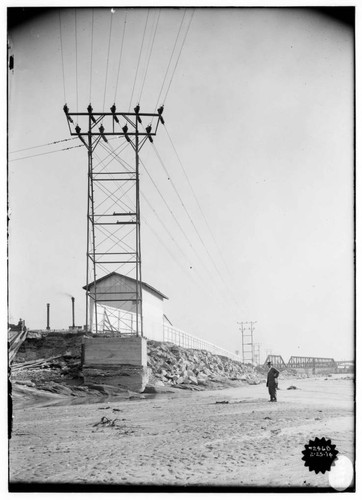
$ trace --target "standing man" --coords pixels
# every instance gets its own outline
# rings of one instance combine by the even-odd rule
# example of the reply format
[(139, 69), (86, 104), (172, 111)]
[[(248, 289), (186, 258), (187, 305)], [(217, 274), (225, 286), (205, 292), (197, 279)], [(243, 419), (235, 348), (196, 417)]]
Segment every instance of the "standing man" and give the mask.
[(268, 387), (270, 398), (270, 402), (275, 402), (277, 401), (276, 392), (278, 383), (277, 379), (279, 375), (279, 371), (273, 367), (272, 363), (269, 360), (267, 363), (269, 369), (267, 374), (267, 378), (266, 385)]

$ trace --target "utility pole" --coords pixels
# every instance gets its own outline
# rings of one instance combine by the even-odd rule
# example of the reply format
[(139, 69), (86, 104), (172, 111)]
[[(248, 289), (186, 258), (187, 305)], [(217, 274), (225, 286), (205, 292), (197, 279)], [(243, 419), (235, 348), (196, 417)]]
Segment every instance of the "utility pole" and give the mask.
[[(86, 298), (86, 331), (90, 330), (98, 334), (101, 327), (98, 321), (97, 304), (109, 304), (109, 308), (121, 299), (122, 308), (135, 314), (135, 320), (130, 322), (131, 333), (143, 337), (141, 250), (140, 187), (139, 167), (140, 163), (139, 154), (147, 139), (152, 143), (160, 122), (164, 124), (162, 105), (155, 113), (141, 113), (139, 104), (135, 107), (133, 112), (117, 112), (115, 104), (110, 108), (110, 112), (95, 112), (90, 103), (86, 112), (71, 112), (65, 103), (64, 110), (71, 136), (78, 137), (87, 150), (88, 164), (87, 229)], [(100, 279), (112, 272), (120, 271), (134, 281), (134, 286), (118, 291), (114, 286), (98, 291)], [(157, 120), (153, 131), (152, 120)], [(145, 121), (150, 122), (148, 126), (143, 125)]]
[(238, 322), (242, 336), (242, 355), (243, 363), (249, 363), (254, 364), (254, 353), (253, 340), (254, 324), (258, 322), (255, 321), (253, 322)]

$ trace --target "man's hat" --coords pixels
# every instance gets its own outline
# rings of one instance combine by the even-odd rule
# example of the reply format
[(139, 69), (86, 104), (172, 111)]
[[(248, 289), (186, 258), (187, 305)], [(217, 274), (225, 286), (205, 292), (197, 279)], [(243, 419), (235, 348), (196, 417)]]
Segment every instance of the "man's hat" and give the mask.
[(271, 365), (272, 364), (270, 360), (269, 362), (268, 360), (267, 365)]

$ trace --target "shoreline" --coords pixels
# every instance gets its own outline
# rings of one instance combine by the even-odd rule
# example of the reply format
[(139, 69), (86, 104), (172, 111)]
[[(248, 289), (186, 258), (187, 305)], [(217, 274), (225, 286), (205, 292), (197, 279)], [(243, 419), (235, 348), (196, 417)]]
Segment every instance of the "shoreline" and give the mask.
[[(291, 488), (320, 489), (329, 488), (328, 472), (324, 475), (309, 471), (302, 460), (302, 451), (310, 439), (325, 437), (335, 443), (339, 453), (354, 461), (354, 379), (339, 376), (338, 378), (288, 379), (281, 380), (277, 403), (269, 403), (265, 384), (192, 392), (185, 391), (117, 401), (111, 399), (76, 405), (29, 406), (14, 409), (13, 434), (10, 443), (10, 488), (20, 483), (31, 491), (35, 487), (43, 491), (55, 484), (57, 492), (64, 487), (92, 489), (92, 485), (102, 488), (176, 488), (208, 487), (227, 488)], [(300, 390), (286, 390), (293, 384)], [(106, 424), (115, 421), (113, 426)]]

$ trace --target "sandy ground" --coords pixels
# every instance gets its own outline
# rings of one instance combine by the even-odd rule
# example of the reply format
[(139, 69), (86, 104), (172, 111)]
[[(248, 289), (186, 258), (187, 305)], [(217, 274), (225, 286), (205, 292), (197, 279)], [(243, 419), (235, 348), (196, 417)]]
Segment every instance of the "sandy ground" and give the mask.
[[(112, 401), (78, 405), (42, 405), (18, 408), (14, 411), (13, 434), (10, 443), (10, 481), (16, 482), (122, 485), (257, 487), (329, 487), (328, 472), (324, 474), (309, 471), (302, 460), (303, 446), (316, 437), (330, 439), (340, 453), (354, 461), (354, 381), (340, 378), (281, 380), (277, 403), (269, 403), (266, 386), (260, 385), (192, 393), (182, 391), (141, 399)], [(102, 418), (117, 419), (114, 426), (96, 425)], [(300, 390), (286, 390), (291, 385), (297, 386)]]

